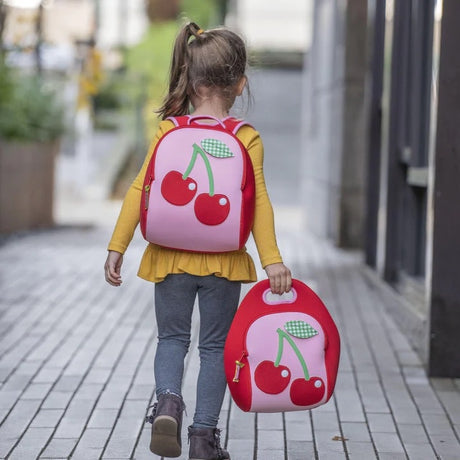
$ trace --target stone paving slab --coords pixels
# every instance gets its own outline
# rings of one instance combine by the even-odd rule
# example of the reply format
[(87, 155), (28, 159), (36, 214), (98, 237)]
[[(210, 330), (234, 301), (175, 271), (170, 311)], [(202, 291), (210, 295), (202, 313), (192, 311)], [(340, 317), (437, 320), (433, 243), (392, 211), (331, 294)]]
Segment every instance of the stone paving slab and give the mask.
[[(124, 287), (117, 289), (107, 286), (102, 275), (106, 243), (110, 236), (110, 229), (82, 227), (57, 229), (4, 240), (0, 252), (0, 459), (159, 459), (149, 451), (150, 427), (142, 422), (154, 399), (153, 358), (156, 347), (156, 330), (153, 307), (153, 285), (136, 278), (136, 269), (145, 243), (137, 235), (124, 259)], [(327, 404), (314, 410), (275, 414), (244, 413), (234, 405), (227, 393), (221, 416), (222, 440), (236, 460), (379, 459), (450, 460), (460, 459), (460, 379), (428, 379), (419, 359), (386, 311), (390, 302), (393, 308), (398, 299), (361, 264), (360, 254), (341, 251), (301, 231), (293, 210), (281, 209), (277, 211), (279, 245), (293, 273), (315, 289), (325, 302), (338, 325), (342, 340), (340, 371), (334, 396)], [(185, 428), (193, 417), (194, 385), (198, 373), (197, 328), (199, 317), (195, 315), (191, 349), (187, 358), (183, 393), (188, 408), (184, 423)], [(185, 429), (183, 435), (184, 454), (180, 459), (186, 459), (187, 442)], [(248, 250), (256, 255), (252, 241)]]

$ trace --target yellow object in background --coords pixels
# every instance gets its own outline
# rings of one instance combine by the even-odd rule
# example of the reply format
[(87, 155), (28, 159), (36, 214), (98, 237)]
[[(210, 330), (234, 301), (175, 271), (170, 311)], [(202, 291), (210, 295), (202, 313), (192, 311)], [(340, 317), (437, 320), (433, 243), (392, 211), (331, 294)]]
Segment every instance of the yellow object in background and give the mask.
[(90, 107), (91, 97), (97, 93), (104, 78), (104, 75), (102, 67), (102, 55), (96, 48), (90, 48), (83, 64), (82, 70), (79, 78), (77, 108)]

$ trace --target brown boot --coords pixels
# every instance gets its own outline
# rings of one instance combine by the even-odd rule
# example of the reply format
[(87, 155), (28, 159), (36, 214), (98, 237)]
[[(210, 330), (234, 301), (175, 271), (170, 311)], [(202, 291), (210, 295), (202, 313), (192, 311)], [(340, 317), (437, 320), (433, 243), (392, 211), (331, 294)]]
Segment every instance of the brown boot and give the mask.
[(190, 445), (189, 454), (189, 460), (230, 460), (230, 454), (220, 446), (220, 430), (216, 428), (198, 428), (188, 427), (188, 436)]
[(159, 396), (158, 401), (153, 407), (152, 415), (147, 417), (146, 421), (152, 423), (152, 434), (151, 438), (150, 449), (153, 453), (163, 457), (179, 457), (181, 454), (181, 431), (183, 410), (185, 409), (185, 405), (181, 397), (171, 393), (167, 393)]

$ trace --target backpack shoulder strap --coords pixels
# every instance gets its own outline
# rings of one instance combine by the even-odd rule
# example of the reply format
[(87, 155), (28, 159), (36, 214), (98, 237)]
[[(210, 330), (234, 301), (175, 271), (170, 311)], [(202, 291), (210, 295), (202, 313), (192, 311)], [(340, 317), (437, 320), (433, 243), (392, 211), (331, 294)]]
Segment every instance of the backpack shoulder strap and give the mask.
[(188, 124), (189, 122), (189, 115), (183, 115), (185, 116), (169, 117), (166, 119), (169, 120), (173, 122), (176, 127), (189, 125)]
[[(235, 135), (242, 126), (253, 126), (243, 120), (237, 119), (233, 117), (230, 117), (223, 120), (222, 119), (222, 123), (225, 127), (225, 129)], [(183, 115), (185, 116), (171, 117), (166, 118), (173, 122), (176, 127), (186, 126), (190, 124), (190, 120), (191, 116), (189, 115)]]
[(242, 126), (249, 126), (253, 127), (249, 123), (243, 120), (237, 119), (233, 117), (230, 117), (224, 120), (223, 121), (223, 122), (227, 130), (231, 132), (231, 133), (235, 135)]

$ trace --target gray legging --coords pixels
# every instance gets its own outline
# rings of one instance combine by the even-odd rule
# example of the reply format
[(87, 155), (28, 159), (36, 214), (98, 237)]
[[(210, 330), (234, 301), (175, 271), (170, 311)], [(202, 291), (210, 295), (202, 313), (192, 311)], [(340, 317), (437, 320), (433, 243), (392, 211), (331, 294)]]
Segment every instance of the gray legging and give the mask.
[(169, 392), (181, 395), (181, 387), (184, 368), (184, 359), (189, 349), (192, 313), (196, 295), (198, 295), (200, 318), (199, 348), (200, 368), (197, 384), (197, 399), (193, 423), (193, 427), (216, 427), (224, 397), (226, 384), (223, 362), (223, 351), (227, 334), (239, 302), (241, 283), (214, 276), (197, 276), (184, 273), (168, 275), (163, 281), (155, 285), (155, 307), (159, 341), (156, 353), (154, 367), (157, 395)]

